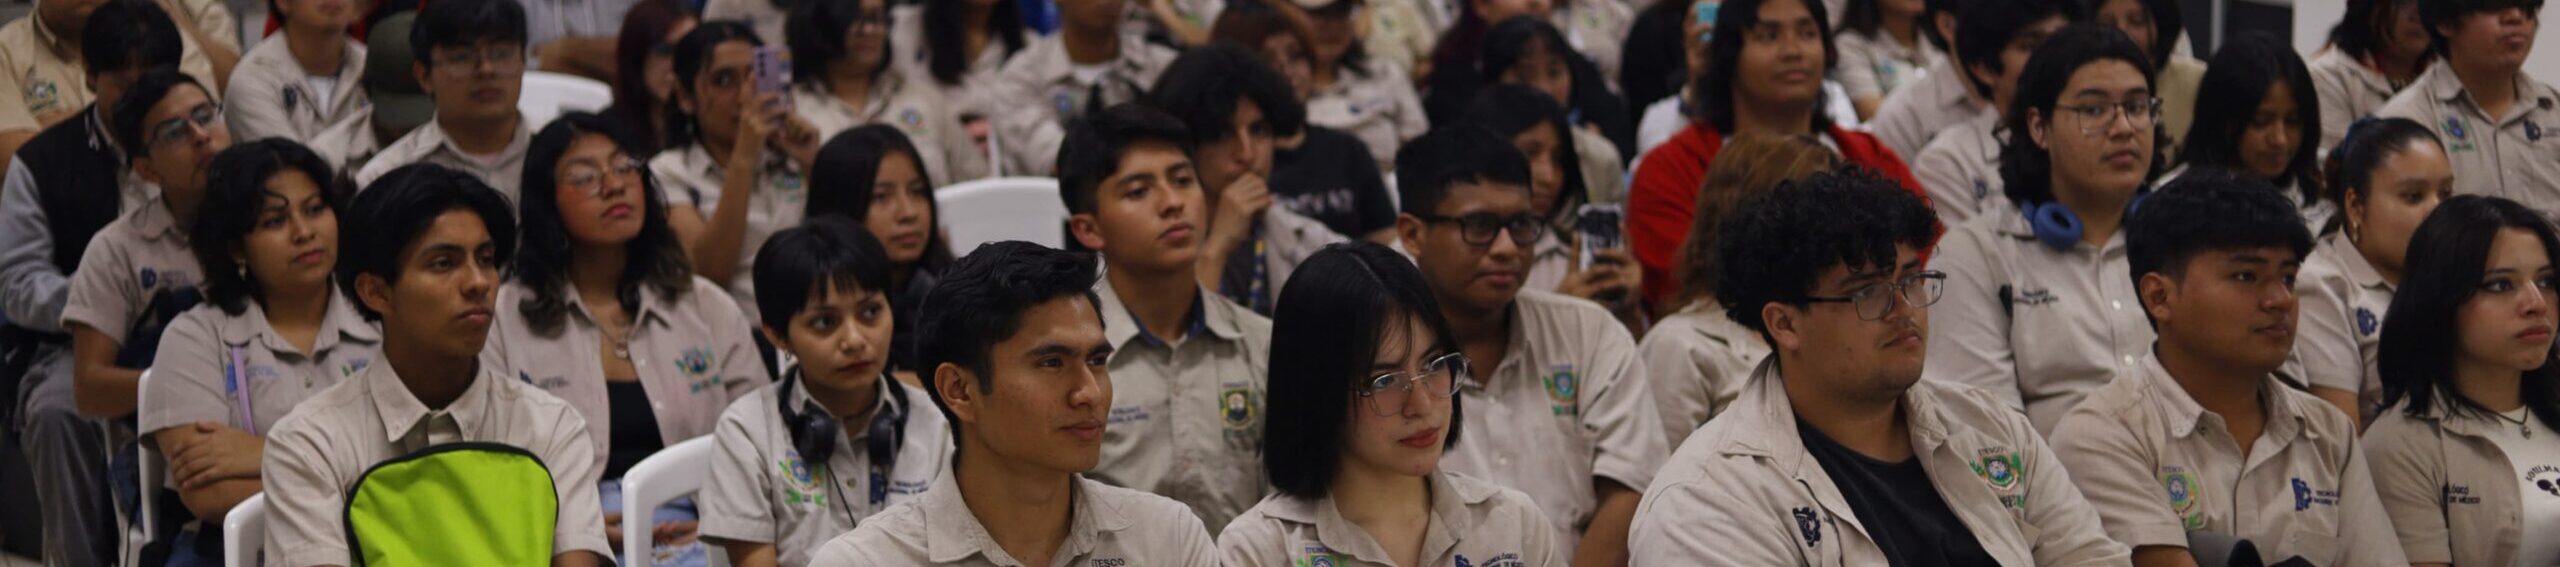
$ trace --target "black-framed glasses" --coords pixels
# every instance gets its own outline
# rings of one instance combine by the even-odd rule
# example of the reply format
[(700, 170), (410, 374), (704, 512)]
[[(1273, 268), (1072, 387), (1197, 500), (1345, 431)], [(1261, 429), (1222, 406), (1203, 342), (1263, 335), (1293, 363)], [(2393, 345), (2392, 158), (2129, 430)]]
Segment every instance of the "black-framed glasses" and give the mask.
[(476, 70), (481, 63), (487, 63), (493, 70), (502, 71), (521, 69), (525, 61), (525, 47), (520, 44), (491, 44), (483, 47), (448, 47), (436, 50), (431, 58), (440, 69), (449, 69), (455, 72), (465, 72)]
[(158, 147), (172, 143), (195, 140), (197, 132), (208, 132), (222, 126), (223, 118), (219, 103), (208, 102), (197, 105), (182, 116), (157, 123), (150, 130), (152, 137), (147, 143), (154, 147)]
[(1368, 407), (1372, 415), (1382, 417), (1399, 415), (1416, 391), (1422, 392), (1435, 401), (1448, 399), (1453, 395), (1457, 377), (1470, 373), (1470, 363), (1463, 353), (1449, 353), (1431, 360), (1417, 373), (1399, 371), (1375, 375), (1362, 384), (1356, 392)]
[(2151, 128), (2155, 122), (2162, 104), (2161, 99), (2155, 97), (2148, 99), (2099, 104), (2059, 106), (2056, 110), (2073, 114), (2080, 119), (2079, 130), (2083, 135), (2095, 135), (2108, 131), (2120, 117), (2129, 126), (2136, 130)]
[(1508, 230), (1512, 240), (1517, 246), (1530, 247), (1545, 235), (1546, 227), (1543, 220), (1532, 214), (1524, 213), (1507, 217), (1490, 213), (1476, 213), (1458, 216), (1416, 215), (1426, 223), (1455, 223), (1459, 225), (1462, 238), (1469, 245), (1484, 246), (1491, 245), (1500, 232)]
[(589, 198), (599, 198), (602, 194), (605, 180), (607, 175), (619, 179), (637, 179), (643, 170), (639, 161), (626, 156), (617, 156), (607, 161), (603, 167), (590, 163), (575, 163), (562, 168), (559, 172), (559, 184), (563, 187), (583, 192)]
[(1942, 297), (1946, 274), (1935, 271), (1922, 271), (1907, 275), (1895, 282), (1878, 282), (1859, 287), (1842, 296), (1804, 296), (1798, 300), (1807, 303), (1849, 303), (1863, 321), (1874, 321), (1884, 318), (1892, 309), (1896, 298), (1915, 308), (1924, 308), (1932, 305)]

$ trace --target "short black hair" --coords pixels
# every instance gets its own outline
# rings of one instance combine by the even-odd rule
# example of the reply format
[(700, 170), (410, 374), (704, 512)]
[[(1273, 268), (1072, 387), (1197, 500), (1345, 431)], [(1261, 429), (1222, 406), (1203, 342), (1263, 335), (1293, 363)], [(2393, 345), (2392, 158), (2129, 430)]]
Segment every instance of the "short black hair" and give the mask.
[(528, 36), (527, 16), (523, 7), (514, 0), (433, 0), (419, 9), (407, 40), (416, 63), (429, 68), (433, 67), (434, 47), (466, 47), (487, 41), (524, 43)]
[[(341, 291), (349, 298), (361, 297), (355, 286), (360, 275), (371, 274), (396, 284), (404, 269), (402, 252), (447, 212), (462, 211), (478, 215), (488, 230), (496, 255), (496, 263), (501, 269), (509, 264), (517, 248), (517, 225), (508, 199), (477, 177), (439, 165), (421, 162), (395, 168), (363, 189), (354, 198), (340, 224), (361, 229), (341, 231), (339, 260), (335, 272)], [(381, 315), (357, 300), (353, 304), (369, 320), (379, 320)]]
[(79, 47), (88, 78), (128, 70), (180, 65), (184, 53), (183, 37), (173, 21), (157, 2), (146, 0), (108, 0), (93, 10), (84, 21)]
[(1801, 181), (1788, 182), (1744, 201), (1723, 220), (1714, 243), (1719, 260), (1717, 294), (1730, 319), (1768, 338), (1769, 334), (1761, 310), (1770, 303), (1804, 305), (1824, 272), (1837, 265), (1851, 268), (1898, 267), (1898, 247), (1907, 246), (1919, 251), (1931, 250), (1940, 226), (1934, 211), (1923, 200), (1896, 184), (1860, 167), (1817, 173)]
[(2420, 19), (2427, 35), (2431, 38), (2434, 52), (2440, 56), (2449, 54), (2450, 38), (2439, 31), (2439, 27), (2458, 25), (2461, 18), (2474, 13), (2496, 11), (2512, 8), (2521, 8), (2528, 18), (2538, 17), (2545, 0), (2424, 0), (2418, 2)]
[[(2136, 0), (2152, 19), (2154, 42), (2146, 56), (2154, 69), (2165, 67), (2178, 42), (2185, 33), (2182, 11), (2177, 0)], [(2102, 8), (2109, 0), (2082, 0), (2085, 17), (2093, 23)]]
[(217, 102), (217, 95), (190, 76), (173, 67), (154, 67), (144, 73), (115, 101), (108, 126), (110, 135), (125, 152), (128, 161), (146, 156), (149, 152), (148, 141), (144, 139), (148, 111), (181, 86), (191, 86), (204, 93), (207, 102)]
[(1434, 215), (1454, 183), (1484, 183), (1522, 186), (1524, 192), (1531, 178), (1526, 158), (1505, 138), (1474, 124), (1455, 124), (1434, 129), (1401, 146), (1396, 157), (1395, 179), (1403, 213), (1419, 216)]
[[(967, 30), (963, 29), (962, 3), (936, 1), (922, 3), (922, 43), (919, 47), (924, 53), (925, 69), (934, 80), (946, 86), (961, 85), (973, 62), (967, 59), (965, 44)], [(1001, 45), (1007, 58), (1025, 48), (1028, 43), (1020, 7), (1015, 2), (993, 2), (985, 24), (992, 37), (988, 47)]]
[(237, 144), (216, 154), (208, 166), (204, 196), (196, 221), (189, 231), (192, 252), (201, 267), (207, 301), (229, 315), (241, 315), (252, 300), (264, 305), (265, 293), (232, 251), (247, 235), (256, 232), (269, 195), (268, 181), (287, 172), (300, 172), (316, 185), (320, 198), (333, 215), (344, 208), (342, 193), (332, 188), (335, 176), (328, 164), (313, 151), (285, 137), (273, 137)]
[(1233, 119), (1240, 101), (1250, 100), (1262, 113), (1274, 136), (1292, 136), (1305, 126), (1305, 107), (1296, 99), (1290, 82), (1269, 66), (1253, 51), (1235, 43), (1219, 42), (1188, 50), (1174, 60), (1160, 75), (1146, 99), (1147, 104), (1181, 119), (1195, 140), (1215, 140), (1233, 136)]
[[(2511, 230), (2527, 230), (2542, 246), (2547, 259), (2560, 260), (2560, 237), (2540, 213), (2503, 197), (2459, 194), (2445, 200), (2418, 226), (2409, 243), (2408, 264), (2381, 331), (2376, 364), (2382, 386), (2382, 407), (2397, 407), (2411, 417), (2435, 416), (2442, 405), (2454, 416), (2484, 416), (2493, 412), (2461, 394), (2456, 382), (2462, 307), (2482, 289), (2491, 247), (2499, 234)], [(2520, 397), (2532, 414), (2546, 423), (2560, 423), (2560, 356), (2522, 375)]]
[[(1810, 14), (1820, 32), (1825, 64), (1823, 70), (1826, 75), (1836, 63), (1839, 54), (1825, 3), (1821, 0), (1729, 0), (1721, 5), (1717, 22), (1708, 49), (1708, 65), (1697, 85), (1697, 115), (1718, 132), (1731, 135), (1736, 127), (1736, 91), (1739, 87), (1738, 68), (1749, 31), (1762, 23), (1758, 11), (1769, 2), (1791, 1), (1800, 3)], [(1817, 132), (1830, 128), (1833, 124), (1827, 113), (1818, 110), (1825, 107), (1829, 95), (1817, 93), (1812, 109), (1813, 130)]]
[[(704, 68), (718, 45), (731, 41), (743, 41), (760, 48), (764, 43), (747, 24), (726, 20), (712, 20), (702, 22), (678, 40), (673, 49), (671, 61), (677, 80), (675, 94), (689, 96), (695, 88), (695, 81)], [(663, 105), (667, 136), (663, 148), (678, 148), (695, 143), (699, 135), (693, 116), (671, 98)]]
[(942, 364), (952, 364), (975, 373), (980, 389), (992, 389), (992, 348), (1020, 332), (1025, 314), (1034, 307), (1056, 300), (1081, 299), (1099, 310), (1101, 304), (1093, 289), (1097, 280), (1096, 263), (1091, 256), (1020, 241), (1005, 241), (985, 244), (958, 260), (924, 299), (919, 309), (924, 319), (917, 327), (918, 367), (930, 396), (952, 425), (952, 433), (957, 440), (962, 425), (945, 402), (937, 380), (930, 377)]
[[(903, 132), (889, 125), (871, 124), (849, 129), (827, 140), (818, 150), (809, 176), (810, 186), (805, 207), (807, 219), (828, 215), (841, 215), (856, 221), (866, 220), (875, 197), (875, 185), (881, 163), (891, 155), (903, 155), (926, 184), (929, 194), (936, 185), (911, 139)], [(954, 260), (948, 241), (938, 229), (928, 235), (918, 268), (925, 273), (940, 273)], [(937, 200), (926, 198), (926, 207), (934, 225), (939, 226), (942, 219)]]
[(2199, 87), (2189, 130), (2177, 138), (2184, 141), (2181, 158), (2188, 166), (2242, 167), (2240, 139), (2256, 117), (2258, 106), (2274, 84), (2287, 85), (2295, 108), (2294, 140), (2298, 143), (2283, 175), (2269, 181), (2276, 184), (2293, 184), (2299, 189), (2302, 206), (2307, 209), (2318, 203), (2323, 192), (2317, 158), (2322, 123), (2319, 94), (2305, 63), (2288, 45), (2264, 33), (2246, 33), (2220, 47), (2213, 56)]
[[(861, 0), (795, 0), (789, 9), (784, 28), (784, 43), (791, 55), (790, 64), (795, 81), (826, 85), (829, 67), (848, 56), (845, 39), (849, 28), (861, 13)], [(870, 75), (877, 79), (897, 66), (895, 42), (886, 41), (884, 32), (882, 59), (878, 67), (871, 70)], [(891, 14), (894, 2), (882, 0), (883, 14)]]
[(2213, 166), (2191, 169), (2164, 187), (2145, 196), (2128, 217), (2124, 229), (2129, 278), (2137, 290), (2145, 275), (2158, 272), (2174, 280), (2183, 277), (2195, 257), (2206, 252), (2265, 247), (2288, 247), (2299, 260), (2306, 258), (2315, 242), (2299, 211), (2265, 179)]
[[(2391, 31), (2399, 14), (2401, 0), (2347, 0), (2342, 19), (2329, 31), (2328, 38), (2334, 49), (2359, 59), (2373, 55), (2384, 49), (2390, 41)], [(2431, 58), (2435, 51), (2431, 42), (2428, 51)], [(2420, 62), (2423, 66), (2428, 58), (2422, 58)], [(2414, 9), (2415, 3), (2411, 1), (2410, 6)]]
[(890, 278), (890, 261), (880, 242), (860, 222), (839, 216), (825, 216), (773, 234), (758, 250), (752, 276), (758, 293), (756, 309), (765, 325), (787, 339), (792, 318), (807, 309), (810, 301), (821, 289), (847, 293), (856, 289), (888, 294)]
[(2349, 192), (2370, 204), (2373, 174), (2386, 159), (2418, 143), (2433, 145), (2440, 153), (2444, 150), (2441, 139), (2427, 125), (2405, 118), (2365, 118), (2352, 123), (2336, 148), (2332, 150), (2326, 165), (2327, 197), (2343, 205)]
[[(511, 275), (527, 289), (516, 308), (537, 335), (557, 336), (571, 312), (569, 271), (575, 247), (559, 206), (557, 172), (562, 158), (581, 136), (602, 135), (627, 156), (640, 160), (637, 143), (621, 124), (588, 112), (569, 112), (555, 119), (532, 137), (523, 162), (518, 203), (523, 244)], [(669, 300), (679, 300), (693, 289), (693, 268), (670, 225), (663, 191), (644, 165), (639, 173), (640, 185), (632, 189), (642, 193), (641, 227), (632, 240), (624, 244), (625, 262), (615, 284), (617, 300), (630, 312), (637, 313), (643, 285)]]
[(2066, 23), (2080, 19), (2082, 15), (2079, 5), (2073, 2), (2049, 0), (1964, 0), (1963, 13), (1977, 15), (1958, 19), (1953, 57), (1961, 79), (1971, 92), (1988, 100), (1994, 95), (1994, 85), (1972, 75), (1971, 68), (1981, 66), (1995, 72), (2007, 72), (2001, 56), (2008, 46), (2035, 25), (2052, 18), (2062, 18)]
[[(2086, 23), (2072, 25), (2055, 33), (2037, 48), (2020, 74), (2009, 109), (2002, 109), (2004, 123), (2021, 132), (2002, 141), (1999, 170), (2004, 184), (2004, 194), (2015, 204), (2028, 205), (2055, 201), (2051, 184), (2052, 161), (2049, 153), (2022, 130), (2029, 128), (2028, 112), (2036, 112), (2050, 124), (2070, 79), (2080, 68), (2098, 61), (2117, 60), (2133, 66), (2157, 96), (2153, 67), (2127, 35), (2114, 28)], [(2166, 137), (2158, 134), (2162, 121), (2155, 120), (2153, 172), (2161, 169), (2157, 149), (2166, 143)]]
[(1193, 150), (1194, 138), (1181, 121), (1161, 110), (1133, 103), (1122, 103), (1067, 123), (1056, 162), (1061, 198), (1069, 212), (1076, 214), (1092, 213), (1098, 206), (1098, 188), (1118, 172), (1122, 160), (1129, 151), (1142, 144), (1155, 143), (1172, 145), (1189, 157)]
[(1558, 144), (1551, 152), (1562, 181), (1555, 203), (1538, 203), (1558, 216), (1572, 214), (1573, 205), (1588, 201), (1588, 191), (1581, 170), (1581, 162), (1565, 107), (1540, 90), (1522, 85), (1494, 85), (1478, 94), (1468, 106), (1460, 122), (1480, 126), (1508, 140), (1541, 124), (1551, 125), (1555, 132)]
[[(1276, 492), (1309, 501), (1329, 496), (1338, 468), (1348, 450), (1347, 430), (1381, 346), (1418, 319), (1430, 332), (1424, 354), (1458, 352), (1459, 346), (1417, 266), (1400, 254), (1376, 243), (1354, 242), (1327, 246), (1307, 259), (1281, 289), (1273, 313), (1261, 462)], [(1464, 420), (1459, 398), (1454, 395), (1443, 448), (1455, 446)]]

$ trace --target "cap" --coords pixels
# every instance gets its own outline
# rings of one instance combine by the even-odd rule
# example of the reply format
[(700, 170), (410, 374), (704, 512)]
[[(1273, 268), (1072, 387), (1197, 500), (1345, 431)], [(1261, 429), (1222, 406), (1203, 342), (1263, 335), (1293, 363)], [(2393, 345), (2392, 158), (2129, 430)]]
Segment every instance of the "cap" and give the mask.
[[(373, 123), (378, 133), (403, 134), (432, 119), (435, 112), (433, 100), (417, 83), (412, 72), (415, 60), (408, 41), (416, 15), (415, 11), (404, 11), (379, 20), (369, 29), (362, 81), (372, 105)], [(384, 138), (386, 143), (397, 135)]]

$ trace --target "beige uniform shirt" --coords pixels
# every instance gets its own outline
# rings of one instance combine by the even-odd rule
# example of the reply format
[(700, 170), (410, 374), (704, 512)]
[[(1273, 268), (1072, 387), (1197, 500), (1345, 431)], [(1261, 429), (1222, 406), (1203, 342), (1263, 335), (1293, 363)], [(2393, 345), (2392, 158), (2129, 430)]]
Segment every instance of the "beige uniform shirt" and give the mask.
[(2378, 115), (2411, 119), (2430, 126), (2440, 137), (2453, 160), (2457, 193), (2504, 196), (2547, 214), (2560, 210), (2560, 107), (2560, 90), (2522, 74), (2517, 75), (2516, 98), (2506, 116), (2490, 118), (2471, 98), (2448, 65), (2436, 65), (2384, 106)]
[[(1055, 552), (1049, 567), (1086, 566), (1216, 566), (1216, 549), (1208, 533), (1184, 505), (1165, 498), (1077, 476), (1072, 479), (1072, 513), (1067, 535)], [(851, 532), (830, 541), (820, 548), (809, 564), (816, 567), (852, 567), (934, 565), (950, 567), (1029, 567), (1004, 551), (966, 506), (954, 475), (945, 475), (921, 496), (887, 510)]]
[(531, 134), (526, 121), (520, 118), (509, 142), (499, 154), (488, 160), (464, 152), (447, 136), (440, 122), (431, 120), (377, 151), (354, 176), (360, 190), (398, 167), (415, 163), (431, 163), (448, 167), (477, 177), (505, 196), (511, 204), (517, 202), (525, 157)]
[(2172, 55), (2168, 63), (2161, 68), (2155, 78), (2155, 96), (2162, 101), (2159, 120), (2161, 131), (2168, 141), (2160, 155), (2180, 156), (2180, 148), (2192, 124), (2196, 99), (2206, 68), (2203, 62), (2187, 55)]
[[(199, 422), (212, 422), (264, 435), (304, 400), (361, 372), (377, 358), (381, 338), (374, 324), (363, 320), (348, 299), (331, 292), (330, 303), (308, 354), (276, 334), (259, 304), (251, 300), (240, 315), (228, 315), (208, 302), (181, 315), (165, 329), (142, 399), (149, 402), (137, 411), (138, 430), (145, 433), (144, 443), (155, 442), (150, 433)], [(246, 412), (239, 404), (248, 401)]]
[(1004, 170), (1014, 175), (1051, 176), (1065, 132), (1063, 124), (1093, 109), (1139, 100), (1177, 55), (1173, 50), (1127, 34), (1120, 38), (1118, 58), (1104, 64), (1099, 77), (1080, 77), (1058, 36), (1032, 38), (1025, 49), (1008, 60), (994, 85), (995, 135), (1007, 161)]
[(1563, 34), (1574, 49), (1598, 69), (1605, 82), (1615, 83), (1618, 75), (1624, 40), (1634, 19), (1634, 9), (1625, 0), (1557, 0), (1549, 21)]
[(1587, 301), (1535, 290), (1521, 290), (1511, 309), (1509, 347), (1486, 380), (1460, 379), (1458, 393), (1465, 406), (1461, 438), (1441, 462), (1443, 470), (1468, 475), (1527, 493), (1549, 516), (1564, 552), (1570, 557), (1598, 505), (1594, 479), (1606, 479), (1635, 490), (1649, 484), (1667, 452), (1653, 402), (1643, 399), (1648, 389), (1632, 336), (1605, 309)]
[(344, 518), (345, 498), (365, 472), (376, 464), (432, 446), (460, 442), (495, 442), (526, 449), (546, 464), (553, 478), (558, 512), (553, 538), (554, 554), (587, 550), (608, 559), (615, 557), (606, 539), (596, 488), (599, 472), (591, 443), (584, 438), (585, 423), (570, 405), (484, 366), (459, 398), (441, 410), (429, 409), (411, 394), (390, 364), (373, 364), (350, 379), (321, 391), (268, 433), (261, 472), (269, 505), (264, 546), (267, 564), (288, 567), (319, 565), (352, 565)]
[(1987, 100), (1980, 100), (1972, 95), (1961, 73), (1952, 65), (1953, 58), (1945, 58), (1928, 68), (1926, 73), (1909, 84), (1890, 92), (1867, 125), (1875, 135), (1899, 156), (1916, 156), (1942, 131), (1985, 115), (2000, 114)]
[(2396, 288), (2378, 273), (2342, 232), (2324, 237), (2297, 274), (2296, 292), (2299, 299), (2299, 331), (2292, 354), (2312, 386), (2322, 386), (2360, 393), (2361, 419), (2372, 420), (2379, 409), (2381, 384), (2376, 364), (2380, 333)]
[[(710, 281), (695, 276), (692, 289), (680, 299), (663, 296), (653, 286), (639, 285), (639, 304), (625, 337), (631, 362), (652, 409), (662, 443), (669, 445), (711, 433), (718, 418), (731, 402), (771, 382), (751, 336), (751, 327), (733, 300)], [(604, 335), (574, 289), (563, 292), (569, 308), (555, 334), (537, 332), (519, 307), (534, 294), (522, 281), (512, 279), (497, 292), (495, 326), (480, 357), (482, 366), (537, 387), (578, 409), (595, 448), (596, 467), (602, 468), (610, 452), (612, 412), (602, 360)]]
[(2063, 416), (2090, 391), (2135, 371), (2156, 337), (2133, 287), (2121, 231), (2102, 247), (2077, 242), (2068, 252), (2047, 247), (2034, 237), (2022, 214), (1986, 214), (1944, 235), (1931, 267), (1948, 274), (1943, 299), (1933, 306), (1925, 376), (1929, 379), (1982, 388), (2012, 407), (2024, 410), (2040, 432), (2050, 433)]
[(1576, 127), (1571, 129), (1576, 152), (1577, 168), (1584, 179), (1588, 201), (1595, 203), (1624, 203), (1628, 190), (1625, 162), (1619, 159), (1617, 147), (1593, 127)]
[[(777, 403), (780, 387), (762, 388), (741, 397), (723, 412), (715, 434), (718, 448), (702, 491), (697, 495), (701, 534), (707, 538), (775, 545), (780, 566), (804, 566), (819, 547), (893, 505), (912, 500), (948, 474), (953, 448), (949, 424), (925, 390), (882, 379), (878, 383), (898, 397), (878, 396), (872, 411), (904, 416), (903, 440), (894, 462), (875, 478), (867, 446), (870, 429), (861, 436), (838, 435), (836, 445), (825, 463), (809, 463), (800, 453)], [(799, 383), (790, 388), (795, 411), (824, 411)]]
[(2370, 456), (2372, 480), (2408, 563), (2449, 563), (2457, 565), (2515, 565), (2521, 538), (2522, 494), (2511, 459), (2490, 436), (2491, 429), (2512, 426), (2486, 414), (2449, 415), (2449, 407), (2440, 403), (2425, 417), (2411, 417), (2404, 410), (2407, 405), (2394, 406), (2375, 419), (2362, 442)]
[[(1884, 565), (1887, 559), (1828, 474), (1806, 449), (1774, 358), (1757, 367), (1732, 410), (1698, 430), (1665, 465), (1638, 508), (1629, 538), (1632, 565), (1772, 565), (1851, 566)], [(2024, 419), (1985, 393), (1920, 381), (1901, 397), (1912, 448), (1940, 497), (1986, 552), (2004, 565), (2129, 565), (2128, 548), (2107, 538), (2099, 520), (2036, 431)]]
[(1404, 68), (1409, 68), (1419, 63), (1433, 52), (1440, 28), (1426, 16), (1418, 0), (1376, 0), (1364, 4), (1369, 26), (1367, 35), (1361, 38), (1367, 56), (1374, 59), (1393, 62)]
[(923, 23), (921, 5), (892, 7), (890, 11), (895, 19), (891, 32), (891, 48), (901, 70), (918, 85), (938, 90), (937, 98), (957, 117), (972, 117), (985, 118), (997, 112), (992, 97), (995, 85), (1009, 54), (1000, 40), (990, 41), (966, 67), (958, 85), (944, 85), (934, 78), (930, 69), (929, 47), (925, 42), (922, 29)]
[(310, 148), (336, 171), (343, 174), (362, 169), (380, 149), (378, 136), (374, 129), (370, 112), (360, 112), (344, 121), (331, 125), (314, 136), (308, 139)]
[(368, 116), (371, 102), (361, 84), (366, 45), (348, 38), (339, 69), (333, 75), (336, 81), (334, 92), (316, 92), (306, 78), (310, 76), (293, 56), (282, 33), (264, 40), (243, 56), (230, 81), (223, 111), (236, 140), (245, 141), (281, 136), (307, 145), (328, 128)]
[(940, 186), (986, 177), (989, 173), (984, 155), (978, 152), (967, 131), (942, 97), (941, 89), (929, 88), (929, 78), (911, 78), (901, 71), (885, 72), (861, 109), (854, 108), (825, 90), (815, 81), (800, 82), (792, 91), (796, 113), (816, 128), (822, 139), (831, 139), (845, 130), (868, 124), (888, 124), (909, 138), (934, 185)]
[(1905, 84), (1913, 83), (1947, 60), (1946, 54), (1924, 38), (1916, 38), (1917, 47), (1904, 46), (1879, 28), (1879, 35), (1873, 37), (1852, 31), (1839, 30), (1835, 38), (1840, 59), (1835, 76), (1852, 97), (1883, 97)]
[(1753, 370), (1772, 353), (1762, 336), (1727, 317), (1724, 306), (1710, 300), (1696, 302), (1656, 323), (1639, 344), (1640, 357), (1647, 372), (1650, 393), (1665, 431), (1666, 446), (1676, 447), (1702, 425), (1729, 409)]
[(1941, 222), (1950, 227), (1965, 224), (1974, 217), (1987, 211), (1993, 214), (2009, 214), (2017, 210), (2005, 195), (2005, 184), (1998, 170), (2002, 139), (1995, 133), (2001, 118), (1995, 113), (1983, 113), (1969, 120), (1953, 125), (1928, 143), (1912, 162), (1911, 172), (1923, 186)]
[(1339, 130), (1359, 138), (1381, 165), (1381, 171), (1392, 171), (1395, 155), (1402, 143), (1422, 135), (1430, 126), (1406, 65), (1372, 56), (1361, 69), (1337, 69), (1334, 83), (1312, 93), (1305, 106), (1308, 124)]
[(2203, 409), (2168, 375), (2154, 355), (2145, 355), (2135, 371), (2090, 393), (2086, 402), (2071, 411), (2051, 436), (2054, 449), (2089, 502), (2096, 507), (2110, 537), (2129, 546), (2187, 547), (2189, 531), (2209, 531), (2249, 539), (2270, 562), (2300, 556), (2320, 566), (2406, 565), (2349, 419), (2324, 401), (2288, 387), (2271, 374), (2260, 382), (2267, 413), (2264, 431), (2246, 452), (2236, 446), (2223, 418)]
[(60, 323), (65, 330), (76, 324), (92, 328), (119, 344), (125, 344), (134, 324), (146, 317), (164, 320), (175, 319), (200, 299), (201, 269), (182, 229), (176, 227), (163, 201), (155, 198), (129, 209), (91, 239), (79, 267), (72, 275)]
[(1527, 269), (1522, 280), (1522, 289), (1549, 291), (1557, 291), (1571, 271), (1578, 252), (1576, 248), (1565, 243), (1564, 232), (1552, 230), (1530, 247), (1530, 256)]
[[(753, 261), (764, 242), (773, 233), (800, 225), (806, 214), (807, 191), (804, 176), (797, 165), (777, 152), (768, 151), (763, 173), (759, 175), (755, 195), (750, 195), (737, 270), (724, 287), (736, 301), (740, 311), (752, 325), (761, 320), (754, 294)], [(715, 213), (722, 193), (725, 174), (722, 161), (713, 159), (699, 143), (676, 150), (663, 151), (649, 161), (650, 170), (665, 192), (670, 207), (694, 207), (706, 221)]]
[[(1523, 493), (1456, 474), (1435, 471), (1427, 476), (1431, 494), (1429, 520), (1420, 554), (1423, 565), (1500, 565), (1522, 567), (1564, 567), (1569, 564), (1544, 513)], [(1292, 567), (1314, 565), (1341, 567), (1386, 567), (1395, 565), (1389, 553), (1364, 529), (1343, 517), (1331, 495), (1313, 501), (1275, 494), (1236, 519), (1217, 537), (1224, 567)]]
[(708, 0), (701, 5), (701, 21), (733, 21), (748, 25), (766, 46), (787, 46), (784, 26), (789, 16), (786, 10), (776, 6), (772, 0)]
[(1260, 459), (1271, 322), (1208, 290), (1201, 290), (1189, 328), (1170, 340), (1164, 337), (1175, 333), (1142, 329), (1106, 278), (1095, 289), (1108, 340), (1116, 349), (1108, 364), (1114, 393), (1099, 463), (1089, 474), (1098, 481), (1161, 495), (1183, 503), (1207, 526), (1218, 530), (1264, 497), (1267, 485)]
[[(0, 132), (15, 130), (41, 131), (40, 118), (50, 114), (70, 115), (95, 101), (95, 93), (89, 88), (78, 37), (64, 37), (48, 29), (32, 10), (0, 28)], [(177, 0), (178, 4), (195, 14), (203, 36), (228, 42), (237, 32), (229, 13), (220, 0)], [(183, 53), (179, 63), (179, 69), (211, 91), (218, 87), (212, 67), (193, 37), (181, 37)]]
[(2367, 67), (2354, 57), (2333, 47), (2325, 51), (2308, 65), (2319, 99), (2322, 131), (2319, 149), (2325, 152), (2334, 149), (2340, 142), (2354, 121), (2377, 114), (2396, 93), (2387, 77)]

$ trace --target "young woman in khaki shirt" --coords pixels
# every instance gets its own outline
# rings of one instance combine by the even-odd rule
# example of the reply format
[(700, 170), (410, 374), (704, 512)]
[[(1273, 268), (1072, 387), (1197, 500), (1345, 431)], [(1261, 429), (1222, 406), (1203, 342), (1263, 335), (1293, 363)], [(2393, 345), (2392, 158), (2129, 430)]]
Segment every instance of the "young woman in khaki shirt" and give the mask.
[(2340, 203), (2339, 219), (2305, 263), (2295, 286), (2302, 307), (2293, 360), (2313, 393), (2351, 413), (2369, 426), (2379, 413), (2382, 386), (2375, 367), (2380, 338), (2395, 288), (2404, 277), (2411, 234), (2437, 205), (2452, 195), (2455, 173), (2439, 139), (2424, 125), (2403, 118), (2361, 121), (2333, 154), (2327, 174), (2330, 200)]

